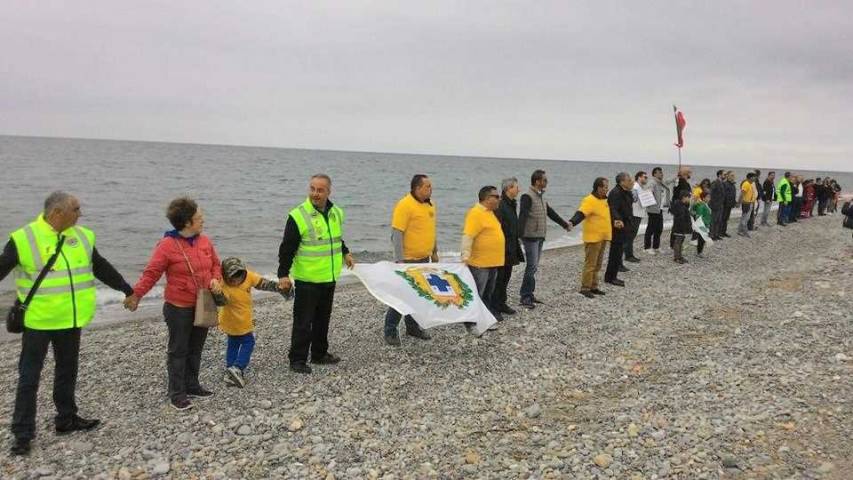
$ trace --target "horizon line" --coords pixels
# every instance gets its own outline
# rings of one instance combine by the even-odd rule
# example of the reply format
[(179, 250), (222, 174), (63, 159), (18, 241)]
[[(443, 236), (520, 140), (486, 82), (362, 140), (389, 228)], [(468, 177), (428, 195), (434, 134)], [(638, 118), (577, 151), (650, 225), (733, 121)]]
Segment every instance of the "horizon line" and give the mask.
[[(511, 160), (562, 162), (637, 164), (659, 166), (678, 166), (678, 163), (672, 163), (623, 160), (612, 161), (602, 160), (590, 160), (542, 158), (490, 156), (478, 155), (429, 153), (359, 150), (353, 150), (301, 147), (291, 147), (264, 145), (255, 145), (177, 141), (83, 137), (10, 134), (0, 133), (0, 137), (10, 137), (61, 140), (87, 140), (115, 142), (158, 143), (181, 145), (222, 147), (253, 148), (308, 151), (389, 155), (402, 155), (459, 158)], [(779, 167), (752, 167), (729, 165), (716, 165), (700, 163), (682, 163), (682, 166), (720, 167), (744, 169), (789, 170), (796, 174), (797, 168), (787, 166)], [(818, 170), (798, 169), (802, 171), (851, 174), (853, 170), (848, 171), (838, 170)]]

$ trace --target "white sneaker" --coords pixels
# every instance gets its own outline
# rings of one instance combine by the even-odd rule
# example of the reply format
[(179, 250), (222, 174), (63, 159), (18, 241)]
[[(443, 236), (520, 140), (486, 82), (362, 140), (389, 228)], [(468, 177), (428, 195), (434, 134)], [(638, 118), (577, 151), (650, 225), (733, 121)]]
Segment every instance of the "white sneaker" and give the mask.
[(655, 255), (659, 255), (661, 253), (660, 250), (661, 249), (653, 249), (653, 254)]
[(242, 389), (245, 385), (245, 379), (241, 370), (235, 366), (233, 366), (226, 369), (226, 375), (232, 380), (234, 385)]
[(656, 254), (654, 250), (650, 249), (644, 249), (643, 252), (648, 255), (654, 255)]

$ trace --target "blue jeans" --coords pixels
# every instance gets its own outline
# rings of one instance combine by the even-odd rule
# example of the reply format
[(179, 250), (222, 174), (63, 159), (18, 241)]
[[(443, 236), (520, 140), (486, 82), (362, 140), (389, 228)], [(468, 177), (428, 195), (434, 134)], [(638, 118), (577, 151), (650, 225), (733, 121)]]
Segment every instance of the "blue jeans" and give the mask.
[[(398, 326), (402, 315), (390, 307), (386, 313), (385, 319), (384, 336), (398, 336)], [(407, 315), (405, 317), (406, 332), (417, 332), (421, 330), (420, 326), (417, 324), (411, 316)], [(405, 260), (401, 263), (412, 263), (416, 264), (423, 263), (430, 263), (430, 258), (426, 257), (421, 259)]]
[(248, 366), (255, 344), (255, 338), (252, 332), (238, 336), (228, 336), (226, 358), (226, 366), (229, 367), (235, 366), (241, 370), (245, 370)]
[(494, 313), (493, 302), (493, 296), (496, 284), (498, 271), (500, 267), (482, 268), (470, 266), (469, 269), (475, 281), (478, 293), (487, 308)]
[(534, 296), (535, 284), (535, 275), (537, 271), (544, 243), (544, 238), (523, 238), (522, 242), (525, 253), (525, 269), (520, 290), (520, 296), (522, 301), (528, 300), (532, 300)]

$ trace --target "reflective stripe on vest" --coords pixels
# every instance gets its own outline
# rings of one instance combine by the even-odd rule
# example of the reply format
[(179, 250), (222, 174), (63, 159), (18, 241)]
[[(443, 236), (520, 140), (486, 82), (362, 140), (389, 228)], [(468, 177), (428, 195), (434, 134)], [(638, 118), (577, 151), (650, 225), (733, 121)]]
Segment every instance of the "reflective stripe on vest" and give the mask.
[[(89, 323), (94, 315), (96, 303), (95, 294), (95, 279), (92, 267), (92, 261), (95, 236), (90, 230), (76, 226), (62, 232), (66, 239), (61, 252), (51, 270), (47, 273), (27, 310), (25, 317), (25, 327), (36, 330), (53, 330), (82, 327)], [(18, 297), (22, 302), (31, 290), (37, 277), (53, 253), (58, 240), (58, 235), (40, 215), (36, 221), (12, 233), (19, 259), (15, 274), (15, 281)]]
[(328, 219), (315, 209), (308, 199), (307, 201), (292, 210), (289, 215), (298, 225), (301, 238), (291, 269), (291, 275), (294, 279), (314, 283), (324, 283), (336, 281), (340, 274), (343, 261), (342, 254), (342, 226), (344, 219), (343, 211), (338, 206), (332, 206), (328, 213)]

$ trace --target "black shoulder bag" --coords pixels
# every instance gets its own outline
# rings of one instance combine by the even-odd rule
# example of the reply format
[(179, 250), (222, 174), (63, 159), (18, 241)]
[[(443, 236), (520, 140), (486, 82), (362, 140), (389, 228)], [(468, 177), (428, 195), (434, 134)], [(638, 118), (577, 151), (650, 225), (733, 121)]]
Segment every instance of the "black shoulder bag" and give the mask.
[(60, 253), (65, 240), (65, 236), (61, 236), (57, 245), (56, 250), (39, 274), (27, 296), (23, 303), (17, 298), (7, 314), (6, 323), (6, 328), (9, 333), (22, 333), (24, 326), (24, 317), (27, 309), (44, 278), (52, 268), (56, 261)]

